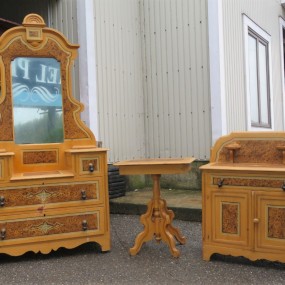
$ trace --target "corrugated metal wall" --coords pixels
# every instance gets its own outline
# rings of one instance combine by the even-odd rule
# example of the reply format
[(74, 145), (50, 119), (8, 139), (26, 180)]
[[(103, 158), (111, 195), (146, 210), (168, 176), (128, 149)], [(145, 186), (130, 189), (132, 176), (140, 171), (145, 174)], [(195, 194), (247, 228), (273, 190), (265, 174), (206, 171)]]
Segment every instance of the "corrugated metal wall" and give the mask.
[(211, 139), (210, 118), (210, 108), (208, 58), (207, 9), (207, 0), (154, 0), (141, 0), (142, 17), (144, 73), (143, 72), (146, 118), (145, 116), (147, 157), (170, 157), (193, 156), (199, 159), (204, 159), (209, 157)]
[(145, 142), (144, 111), (142, 72), (142, 48), (140, 18), (140, 1), (136, 0), (122, 0), (118, 1), (110, 0), (94, 0), (95, 18), (96, 63), (97, 73), (97, 85), (99, 120), (99, 139), (103, 141), (103, 145), (110, 148), (109, 157), (111, 162), (128, 159), (145, 157)]
[(228, 132), (235, 130), (246, 130), (246, 104), (244, 55), (243, 30), (242, 14), (245, 14), (272, 37), (272, 74), (273, 96), (273, 113), (275, 125), (275, 130), (284, 130), (282, 104), (283, 100), (282, 96), (281, 67), (279, 31), (279, 16), (284, 15), (283, 9), (280, 4), (280, 1), (264, 0), (242, 0), (236, 1), (223, 0), (222, 6), (223, 12), (224, 49), (225, 69), (225, 84), (227, 119)]
[(119, 1), (109, 0), (95, 0), (95, 12), (98, 90), (100, 129), (100, 135), (106, 146), (110, 147), (111, 161), (144, 157), (169, 157), (194, 156), (199, 159), (204, 159), (209, 157), (211, 139), (208, 67), (207, 13), (206, 1), (194, 0), (154, 0), (123, 0)]
[[(47, 24), (49, 27), (54, 28), (58, 30), (63, 33), (69, 42), (77, 44), (78, 43), (77, 22), (77, 11), (76, 6), (77, 0), (49, 0), (48, 8), (49, 20)], [(74, 63), (73, 73), (72, 75), (73, 81), (72, 79), (73, 96), (79, 100), (80, 99), (79, 84), (78, 77), (79, 79), (79, 58), (77, 58)]]

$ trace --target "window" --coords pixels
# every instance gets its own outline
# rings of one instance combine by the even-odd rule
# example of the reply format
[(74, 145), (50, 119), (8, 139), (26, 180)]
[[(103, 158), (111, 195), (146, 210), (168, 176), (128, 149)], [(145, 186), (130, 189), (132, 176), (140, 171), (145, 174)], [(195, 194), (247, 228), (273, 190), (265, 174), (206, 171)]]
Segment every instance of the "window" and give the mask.
[(269, 80), (268, 57), (268, 42), (265, 41), (250, 29), (249, 28), (248, 35), (248, 50), (249, 60), (248, 64), (250, 100), (251, 125), (255, 127), (271, 127), (270, 116), (270, 99)]
[(245, 18), (245, 43), (247, 84), (247, 93), (248, 127), (250, 129), (261, 128), (268, 129), (272, 129), (271, 104), (270, 68), (270, 36), (259, 27), (246, 17)]

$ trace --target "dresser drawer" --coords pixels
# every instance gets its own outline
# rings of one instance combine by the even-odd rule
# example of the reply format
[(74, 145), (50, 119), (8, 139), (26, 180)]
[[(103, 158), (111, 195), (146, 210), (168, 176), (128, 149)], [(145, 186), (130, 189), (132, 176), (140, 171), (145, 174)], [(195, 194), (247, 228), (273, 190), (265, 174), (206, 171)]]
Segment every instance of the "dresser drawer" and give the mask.
[(106, 155), (90, 153), (86, 153), (82, 154), (76, 155), (76, 172), (79, 176), (80, 177), (84, 177), (101, 176), (105, 175), (107, 171)]
[(225, 186), (242, 187), (242, 188), (246, 187), (267, 188), (280, 189), (284, 189), (281, 187), (285, 187), (285, 177), (284, 179), (279, 177), (280, 178), (270, 177), (265, 178), (263, 177), (250, 177), (236, 176), (212, 175), (210, 179), (210, 183), (212, 186), (216, 186), (221, 187)]
[(83, 200), (100, 200), (100, 189), (102, 189), (101, 181), (100, 179), (96, 181), (83, 183), (85, 182), (69, 184), (45, 185), (31, 186), (27, 187), (11, 188), (6, 188), (0, 191), (0, 204), (2, 208), (10, 207), (31, 205), (63, 202), (67, 202)]
[(98, 211), (94, 212), (81, 213), (76, 215), (66, 215), (54, 216), (47, 218), (39, 218), (12, 220), (0, 223), (0, 246), (2, 241), (23, 238), (27, 238), (45, 236), (61, 234), (76, 233), (92, 231), (100, 231), (99, 218), (100, 213)]

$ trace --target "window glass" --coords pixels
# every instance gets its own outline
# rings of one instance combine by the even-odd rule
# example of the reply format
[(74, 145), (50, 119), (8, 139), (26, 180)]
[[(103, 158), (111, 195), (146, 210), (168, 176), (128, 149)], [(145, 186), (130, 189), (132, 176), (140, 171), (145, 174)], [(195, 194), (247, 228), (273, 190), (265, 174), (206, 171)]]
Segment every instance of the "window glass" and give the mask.
[(251, 117), (251, 122), (257, 124), (259, 120), (258, 117), (258, 88), (257, 67), (257, 53), (256, 47), (257, 43), (256, 39), (251, 36), (249, 36), (248, 46), (249, 62), (249, 83), (250, 97)]
[(260, 115), (261, 119), (260, 120), (261, 124), (268, 125), (269, 123), (268, 116), (269, 118), (268, 105), (268, 98), (267, 77), (267, 73), (266, 52), (266, 46), (261, 43), (259, 43), (259, 55), (260, 75)]
[(268, 43), (257, 34), (249, 29), (248, 40), (248, 66), (249, 80), (248, 78), (250, 101), (250, 109), (251, 125), (255, 127), (263, 127), (267, 128), (270, 127), (270, 113), (269, 86), (268, 53)]

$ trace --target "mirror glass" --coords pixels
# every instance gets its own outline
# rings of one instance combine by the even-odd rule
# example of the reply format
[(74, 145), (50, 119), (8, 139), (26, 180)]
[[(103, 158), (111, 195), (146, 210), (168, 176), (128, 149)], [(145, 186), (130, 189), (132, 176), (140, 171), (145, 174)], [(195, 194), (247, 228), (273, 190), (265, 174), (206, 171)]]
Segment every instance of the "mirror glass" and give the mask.
[(62, 99), (61, 77), (60, 70), (60, 64), (56, 59), (52, 58), (18, 57), (11, 62), (12, 74), (12, 88), (13, 108), (14, 128), (15, 142), (18, 144), (35, 144), (63, 142), (63, 122)]

